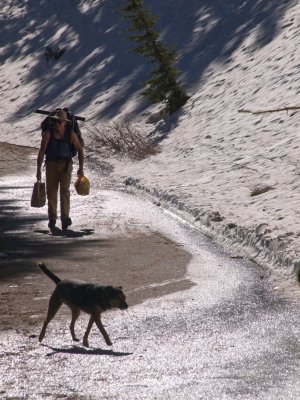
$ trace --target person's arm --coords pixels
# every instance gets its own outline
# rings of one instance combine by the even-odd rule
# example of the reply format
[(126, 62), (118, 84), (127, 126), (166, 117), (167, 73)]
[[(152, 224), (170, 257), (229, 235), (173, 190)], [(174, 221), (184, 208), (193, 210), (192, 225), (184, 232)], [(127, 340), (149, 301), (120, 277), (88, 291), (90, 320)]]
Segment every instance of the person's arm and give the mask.
[(40, 147), (37, 159), (37, 175), (36, 173), (37, 180), (41, 180), (41, 169), (44, 158), (44, 157), (50, 137), (50, 133), (49, 131), (45, 131), (42, 136), (41, 144)]
[(83, 166), (84, 164), (84, 151), (83, 147), (80, 142), (75, 132), (72, 132), (71, 137), (71, 142), (77, 150), (78, 152), (78, 154), (79, 168), (77, 172), (77, 176), (80, 177), (84, 176)]

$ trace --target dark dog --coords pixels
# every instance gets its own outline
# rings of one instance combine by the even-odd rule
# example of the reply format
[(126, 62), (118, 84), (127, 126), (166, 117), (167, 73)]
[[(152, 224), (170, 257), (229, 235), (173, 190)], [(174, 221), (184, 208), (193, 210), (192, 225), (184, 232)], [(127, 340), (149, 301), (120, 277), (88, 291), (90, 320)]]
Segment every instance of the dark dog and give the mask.
[(96, 284), (73, 280), (62, 280), (45, 267), (44, 263), (38, 263), (39, 268), (57, 285), (49, 301), (48, 309), (48, 313), (39, 336), (40, 343), (44, 338), (47, 326), (54, 317), (63, 303), (67, 305), (71, 310), (72, 314), (72, 318), (70, 326), (70, 332), (74, 341), (78, 341), (75, 334), (74, 327), (81, 310), (91, 315), (86, 331), (83, 338), (83, 345), (88, 347), (88, 337), (94, 321), (105, 339), (107, 345), (113, 345), (101, 321), (101, 313), (112, 308), (118, 308), (122, 310), (127, 309), (128, 305), (124, 294), (121, 287), (103, 286)]

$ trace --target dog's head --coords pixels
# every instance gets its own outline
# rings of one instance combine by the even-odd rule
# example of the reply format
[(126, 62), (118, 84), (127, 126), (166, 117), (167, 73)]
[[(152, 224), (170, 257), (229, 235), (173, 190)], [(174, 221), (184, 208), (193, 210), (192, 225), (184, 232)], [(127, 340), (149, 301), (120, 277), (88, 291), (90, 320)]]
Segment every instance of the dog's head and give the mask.
[(118, 308), (122, 310), (127, 309), (128, 305), (126, 301), (126, 297), (124, 293), (123, 292), (122, 287), (120, 287), (106, 286), (104, 290), (107, 297), (108, 303), (110, 308)]

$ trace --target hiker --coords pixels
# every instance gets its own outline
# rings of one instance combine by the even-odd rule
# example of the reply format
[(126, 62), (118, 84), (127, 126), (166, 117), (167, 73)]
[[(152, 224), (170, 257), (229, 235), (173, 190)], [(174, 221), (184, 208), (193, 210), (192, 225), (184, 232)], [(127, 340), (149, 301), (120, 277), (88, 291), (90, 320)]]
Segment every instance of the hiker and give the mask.
[(41, 169), (45, 154), (46, 156), (46, 190), (48, 202), (48, 215), (49, 221), (48, 226), (51, 231), (55, 231), (56, 227), (58, 188), (60, 188), (60, 212), (62, 230), (66, 230), (72, 223), (71, 219), (69, 215), (70, 209), (70, 187), (72, 171), (72, 155), (71, 150), (73, 145), (77, 149), (78, 153), (79, 167), (77, 174), (78, 178), (84, 176), (83, 168), (84, 160), (84, 153), (83, 148), (77, 136), (70, 126), (70, 122), (65, 111), (58, 109), (54, 115), (50, 115), (51, 121), (46, 129), (42, 133), (42, 138), (37, 160), (37, 172), (36, 177), (39, 182), (41, 179)]

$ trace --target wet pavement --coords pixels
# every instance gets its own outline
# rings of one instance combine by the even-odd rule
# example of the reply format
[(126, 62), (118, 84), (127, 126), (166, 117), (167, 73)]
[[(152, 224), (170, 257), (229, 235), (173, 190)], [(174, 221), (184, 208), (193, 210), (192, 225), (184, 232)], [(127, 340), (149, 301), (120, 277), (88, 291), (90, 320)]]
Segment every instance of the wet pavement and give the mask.
[[(1, 198), (5, 201), (14, 194), (15, 206), (22, 208), (22, 213), (32, 219), (27, 225), (14, 226), (14, 234), (19, 233), (19, 238), (31, 226), (32, 253), (42, 246), (53, 243), (52, 252), (59, 245), (65, 249), (58, 255), (47, 255), (48, 266), (66, 278), (69, 273), (87, 275), (89, 259), (95, 277), (101, 265), (108, 264), (101, 272), (107, 280), (111, 269), (115, 279), (129, 275), (123, 287), (132, 301), (129, 310), (108, 312), (103, 315), (103, 322), (113, 342), (113, 348), (107, 347), (95, 326), (90, 335), (90, 349), (71, 341), (69, 330), (70, 319), (68, 309), (62, 310), (49, 325), (46, 337), (42, 345), (37, 342), (42, 315), (33, 315), (33, 324), (26, 324), (25, 319), (19, 324), (0, 332), (0, 399), (12, 399), (176, 399), (250, 399), (296, 399), (300, 398), (299, 331), (300, 315), (297, 298), (290, 298), (268, 278), (269, 274), (254, 264), (226, 253), (187, 223), (148, 202), (120, 192), (102, 189), (100, 180), (93, 178), (95, 190), (92, 195), (85, 198), (74, 198), (74, 232), (84, 232), (88, 227), (90, 235), (53, 238), (48, 235), (41, 210), (33, 210), (22, 205), (30, 192), (30, 181), (10, 176), (9, 181), (10, 192), (1, 191)], [(46, 278), (31, 269), (33, 257), (28, 260), (28, 271), (23, 271), (24, 283), (30, 275), (39, 291), (31, 296), (45, 308), (53, 286)], [(7, 291), (20, 274), (16, 265), (16, 274), (3, 277), (0, 290), (8, 284)], [(76, 331), (82, 338), (88, 319), (84, 314), (77, 322)], [(68, 245), (74, 250), (78, 250), (73, 260), (68, 251)], [(63, 267), (58, 262), (65, 256), (67, 260)], [(116, 250), (121, 242), (124, 251), (120, 253)], [(144, 270), (153, 272), (150, 279)], [(2, 189), (8, 183), (2, 180)], [(34, 251), (34, 242), (40, 243)], [(117, 273), (113, 266), (120, 265)], [(6, 260), (11, 260), (9, 251)], [(7, 228), (6, 236), (12, 232)], [(134, 270), (128, 267), (134, 263)]]

